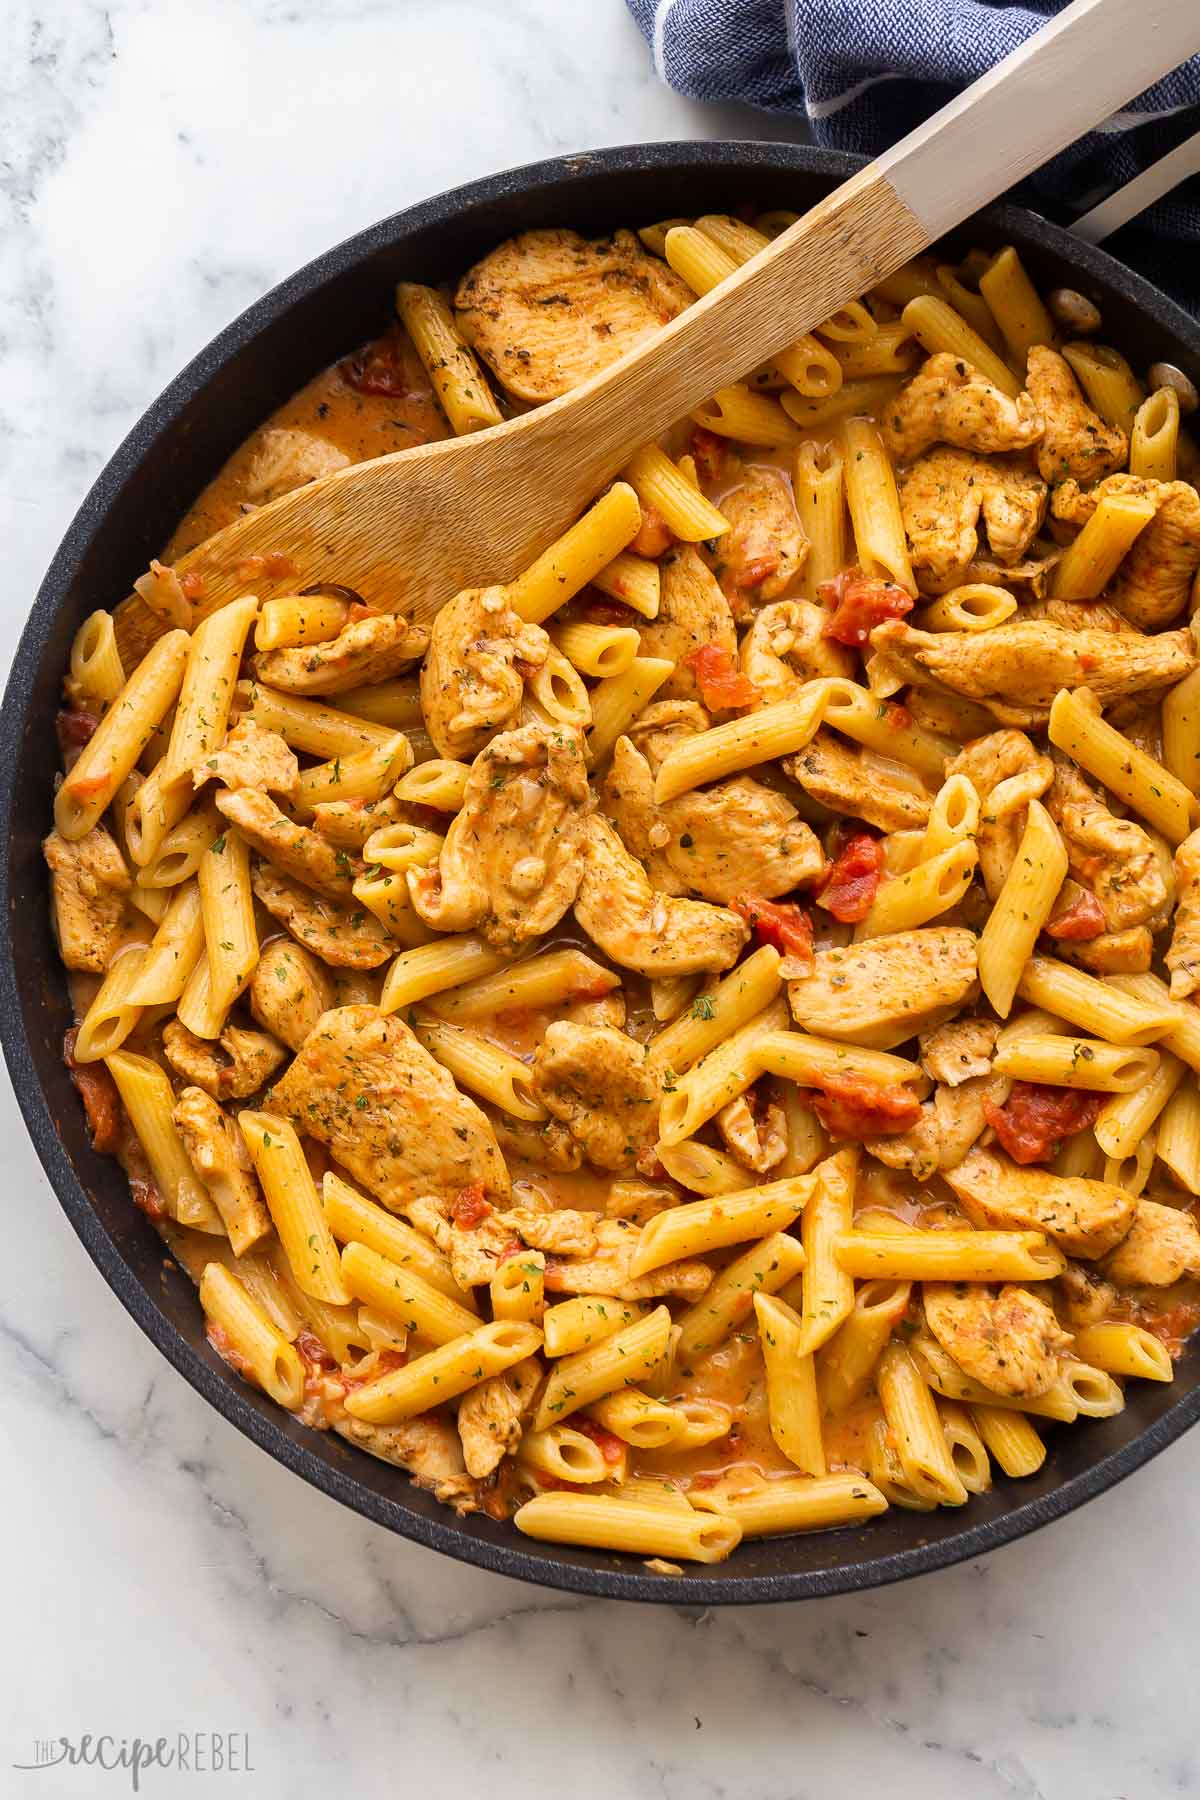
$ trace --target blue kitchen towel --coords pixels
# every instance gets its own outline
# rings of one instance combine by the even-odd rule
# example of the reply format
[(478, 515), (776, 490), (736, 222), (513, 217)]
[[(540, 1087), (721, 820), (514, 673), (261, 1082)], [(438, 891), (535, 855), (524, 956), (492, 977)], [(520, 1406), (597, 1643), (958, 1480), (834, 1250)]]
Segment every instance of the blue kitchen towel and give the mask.
[[(626, 0), (650, 45), (659, 75), (684, 95), (703, 100), (741, 101), (775, 112), (805, 116), (814, 139), (824, 146), (872, 154), (882, 151), (1000, 60), (1066, 5), (1066, 0), (1037, 0), (1016, 6), (987, 0)], [(1200, 55), (1192, 59), (1039, 171), (1021, 192), (1031, 205), (1066, 224), (1200, 128)], [(1192, 180), (1109, 241), (1108, 247), (1200, 313), (1200, 181)]]

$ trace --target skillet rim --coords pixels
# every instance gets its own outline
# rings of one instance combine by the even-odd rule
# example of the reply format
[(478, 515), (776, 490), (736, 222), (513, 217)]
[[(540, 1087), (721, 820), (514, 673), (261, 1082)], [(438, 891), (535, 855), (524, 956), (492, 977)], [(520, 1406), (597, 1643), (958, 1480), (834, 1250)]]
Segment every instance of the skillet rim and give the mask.
[[(311, 260), (247, 308), (194, 357), (142, 414), (97, 476), (52, 559), (14, 653), (0, 720), (0, 915), (11, 922), (0, 938), (0, 1037), (18, 1105), (35, 1149), (68, 1220), (109, 1287), (149, 1339), (193, 1388), (242, 1433), (295, 1475), (373, 1522), (463, 1562), (547, 1588), (605, 1598), (707, 1606), (803, 1599), (870, 1589), (944, 1568), (1015, 1540), (1063, 1516), (1119, 1482), (1179, 1438), (1200, 1416), (1200, 1381), (1129, 1441), (1054, 1488), (961, 1531), (852, 1563), (750, 1576), (690, 1574), (667, 1579), (644, 1574), (636, 1564), (567, 1561), (502, 1525), (491, 1535), (472, 1535), (444, 1508), (440, 1517), (410, 1510), (320, 1458), (257, 1406), (238, 1378), (204, 1360), (157, 1304), (102, 1221), (62, 1144), (36, 1066), (20, 1003), (11, 845), (18, 770), (35, 687), (51, 635), (85, 553), (127, 482), (154, 456), (159, 443), (226, 365), (302, 298), (311, 296), (335, 277), (418, 230), (448, 226), (457, 216), (517, 192), (566, 187), (595, 173), (698, 170), (712, 167), (845, 177), (864, 159), (786, 142), (714, 139), (617, 146), (525, 164), (439, 193), (374, 224)], [(1200, 366), (1200, 325), (1160, 290), (1109, 255), (1023, 208), (1002, 202), (981, 215), (1007, 237), (1069, 260), (1078, 270), (1138, 307)], [(847, 1533), (826, 1533), (823, 1540), (834, 1549)]]

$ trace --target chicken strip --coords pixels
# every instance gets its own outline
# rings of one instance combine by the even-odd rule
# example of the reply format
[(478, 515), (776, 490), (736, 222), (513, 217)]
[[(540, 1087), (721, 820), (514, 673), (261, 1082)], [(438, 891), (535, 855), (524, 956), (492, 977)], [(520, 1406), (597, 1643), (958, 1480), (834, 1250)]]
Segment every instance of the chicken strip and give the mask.
[(922, 1103), (918, 1122), (905, 1132), (866, 1140), (867, 1151), (887, 1167), (908, 1173), (918, 1183), (927, 1182), (936, 1172), (959, 1164), (986, 1129), (984, 1099), (1000, 1102), (1007, 1097), (1010, 1085), (1005, 1079), (985, 1075), (964, 1081), (955, 1087), (939, 1085), (931, 1099)]
[(1038, 470), (1047, 483), (1058, 484), (1071, 477), (1085, 484), (1098, 481), (1120, 467), (1128, 456), (1128, 439), (1123, 431), (1106, 423), (1087, 403), (1065, 358), (1047, 345), (1031, 346), (1027, 359), (1027, 389), (1046, 426), (1037, 454)]
[(454, 1196), (476, 1183), (483, 1183), (483, 1193), (506, 1203), (511, 1188), (508, 1173), (489, 1123), (479, 1107), (459, 1091), (452, 1077), (423, 1047), (398, 1015), (385, 1016), (372, 1006), (348, 1006), (324, 1014), (272, 1092), (272, 1108), (293, 1120), (305, 1134), (322, 1142), (359, 1183), (395, 1211), (415, 1196)]
[(917, 373), (885, 407), (879, 426), (887, 448), (897, 462), (909, 462), (938, 442), (983, 454), (993, 454), (1026, 449), (1038, 441), (1046, 425), (1030, 395), (1023, 391), (1013, 400), (970, 363), (950, 353), (942, 352), (930, 355)]
[(642, 866), (628, 853), (613, 826), (596, 814), (588, 823), (582, 860), (582, 875), (575, 904), (575, 919), (601, 951), (620, 966), (656, 979), (731, 968), (748, 939), (749, 929), (736, 913), (710, 904), (662, 895), (654, 890)]
[(1119, 933), (1148, 923), (1157, 930), (1168, 917), (1168, 889), (1159, 848), (1148, 831), (1131, 818), (1116, 818), (1065, 754), (1053, 749), (1054, 780), (1045, 797), (1045, 806), (1062, 833), (1071, 876), (1094, 895), (1104, 915), (1107, 931)]
[(1017, 617), (1018, 622), (1042, 622), (1073, 631), (1106, 631), (1115, 633), (1130, 632), (1135, 629), (1116, 609), (1104, 601), (1084, 601), (1042, 597), (1023, 604)]
[(1185, 611), (1200, 563), (1200, 495), (1188, 481), (1163, 482), (1127, 474), (1114, 474), (1085, 493), (1073, 482), (1065, 482), (1055, 493), (1053, 507), (1055, 517), (1082, 525), (1092, 516), (1100, 499), (1111, 496), (1132, 496), (1150, 499), (1156, 507), (1155, 517), (1139, 532), (1105, 591), (1105, 600), (1136, 628), (1145, 631), (1159, 630)]
[(827, 677), (854, 678), (858, 670), (855, 652), (823, 634), (829, 616), (826, 609), (808, 600), (782, 600), (762, 607), (740, 645), (741, 672), (760, 690), (762, 706), (796, 698), (805, 681)]
[(919, 1048), (921, 1067), (933, 1081), (954, 1087), (989, 1074), (999, 1028), (995, 1022), (985, 1019), (959, 1018), (920, 1035)]
[(297, 488), (348, 466), (351, 460), (343, 450), (309, 432), (290, 427), (270, 427), (257, 434), (257, 445), (245, 476), (244, 499), (255, 505), (263, 505)]
[(748, 776), (735, 777), (704, 789), (695, 789), (662, 805), (654, 805), (654, 774), (649, 763), (626, 737), (618, 739), (600, 797), (603, 809), (614, 820), (627, 847), (645, 864), (653, 887), (670, 895), (690, 894), (727, 905), (742, 890), (772, 899), (818, 877), (825, 865), (817, 838), (785, 797)]
[(43, 853), (50, 872), (53, 915), (61, 958), (66, 968), (104, 974), (123, 936), (126, 898), (133, 884), (117, 843), (103, 826), (98, 824), (78, 840), (68, 841), (53, 830), (43, 842)]
[(746, 466), (739, 484), (721, 495), (720, 510), (730, 525), (718, 542), (713, 570), (738, 620), (753, 616), (753, 600), (772, 600), (785, 593), (807, 559), (809, 545), (797, 515), (791, 487), (778, 470), (765, 466)]
[(975, 1148), (956, 1166), (943, 1172), (969, 1219), (980, 1229), (1042, 1230), (1069, 1255), (1095, 1261), (1112, 1250), (1130, 1228), (1136, 1202), (1125, 1189), (1106, 1182), (1078, 1177), (1061, 1177), (1034, 1165), (1020, 1166), (998, 1152)]
[(866, 940), (858, 944), (815, 952), (811, 974), (788, 981), (788, 996), (794, 1018), (802, 1028), (817, 1035), (852, 1041), (859, 1046), (887, 1050), (941, 1023), (977, 992), (976, 936), (969, 930), (953, 927), (932, 927)]
[(551, 1172), (565, 1172), (577, 1170), (581, 1166), (583, 1158), (580, 1146), (563, 1123), (554, 1118), (541, 1122), (517, 1120), (494, 1108), (484, 1107), (505, 1158), (514, 1163), (524, 1163), (534, 1168)]
[(243, 1099), (259, 1091), (286, 1059), (286, 1049), (271, 1035), (227, 1024), (216, 1042), (201, 1039), (188, 1030), (178, 1019), (169, 1019), (163, 1029), (163, 1052), (172, 1069), (183, 1079), (202, 1089), (216, 1100)]
[(627, 736), (656, 773), (672, 750), (688, 738), (709, 728), (712, 722), (706, 710), (696, 700), (653, 701), (631, 724)]
[(621, 229), (608, 238), (589, 240), (568, 229), (529, 230), (501, 244), (468, 271), (459, 283), (453, 300), (458, 328), (509, 392), (532, 403), (552, 399), (607, 367), (675, 317), (693, 301), (692, 290), (661, 260), (647, 254), (634, 234)]
[(252, 1013), (260, 1025), (294, 1051), (298, 1050), (321, 1016), (335, 1005), (334, 985), (326, 969), (315, 955), (284, 937), (278, 937), (263, 947), (250, 984), (249, 999)]
[(183, 1089), (176, 1100), (172, 1117), (190, 1163), (206, 1189), (228, 1231), (235, 1254), (241, 1256), (272, 1231), (272, 1222), (255, 1180), (242, 1132), (208, 1092), (195, 1085)]
[(1038, 752), (1029, 738), (1017, 730), (993, 731), (966, 744), (961, 752), (946, 764), (946, 776), (963, 775), (972, 782), (981, 803), (977, 840), (981, 871), (989, 898), (994, 902), (1004, 885), (1025, 828), (1029, 800), (1043, 796), (1054, 779), (1054, 766), (1049, 757)]
[(1175, 850), (1174, 869), (1177, 897), (1171, 941), (1164, 959), (1170, 974), (1171, 996), (1176, 999), (1187, 999), (1200, 991), (1200, 829), (1196, 829)]
[(476, 759), (467, 783), (463, 805), (450, 824), (436, 865), (408, 871), (409, 892), (419, 917), (438, 931), (478, 930), (495, 949), (514, 951), (554, 927), (574, 901), (584, 872), (583, 847), (591, 802), (581, 733), (573, 727), (534, 723), (494, 738)]
[(640, 1229), (627, 1219), (602, 1218), (596, 1223), (597, 1250), (587, 1258), (549, 1258), (544, 1279), (547, 1294), (600, 1294), (626, 1301), (647, 1300), (663, 1296), (674, 1296), (694, 1303), (712, 1283), (713, 1273), (708, 1264), (695, 1258), (675, 1262), (633, 1278), (628, 1272), (640, 1238)]
[(1045, 482), (1019, 463), (984, 459), (962, 449), (942, 448), (925, 453), (897, 477), (903, 518), (911, 549), (913, 567), (922, 592), (941, 594), (962, 583), (979, 547), (979, 524), (982, 517), (993, 557), (1002, 564), (1015, 564), (1025, 556), (1043, 521), (1047, 493)]
[(831, 730), (820, 729), (802, 751), (781, 760), (784, 771), (814, 799), (835, 813), (848, 813), (885, 832), (923, 828), (927, 825), (933, 800), (912, 771), (865, 753), (857, 747), (851, 748)]
[(639, 625), (641, 656), (668, 659), (677, 665), (659, 691), (660, 699), (702, 699), (695, 675), (684, 660), (701, 647), (712, 644), (727, 652), (732, 662), (736, 662), (737, 644), (733, 616), (720, 586), (692, 544), (679, 545), (661, 560), (661, 598), (657, 618)]
[(718, 1110), (715, 1121), (718, 1131), (730, 1155), (743, 1167), (757, 1174), (766, 1174), (785, 1158), (788, 1151), (787, 1121), (782, 1106), (770, 1100), (756, 1109), (753, 1093), (743, 1093)]
[(288, 818), (265, 792), (250, 787), (237, 790), (220, 789), (215, 797), (218, 810), (264, 858), (286, 876), (331, 899), (346, 905), (352, 900), (352, 887), (357, 871), (349, 856), (315, 831)]
[(644, 1048), (620, 1031), (605, 1027), (583, 1027), (557, 1020), (548, 1026), (534, 1056), (533, 1093), (551, 1115), (565, 1124), (582, 1147), (584, 1158), (594, 1166), (612, 1171), (634, 1167), (638, 1156), (657, 1136), (659, 1087), (648, 1067)]
[(1060, 1353), (1070, 1345), (1070, 1335), (1062, 1330), (1051, 1307), (1026, 1289), (1009, 1283), (998, 1290), (978, 1283), (927, 1282), (923, 1284), (924, 1313), (929, 1330), (967, 1376), (996, 1393), (1016, 1399), (1032, 1399), (1047, 1393), (1059, 1376)]
[(407, 1471), (416, 1485), (430, 1489), (439, 1500), (456, 1504), (465, 1481), (463, 1453), (455, 1423), (437, 1413), (426, 1413), (398, 1424), (385, 1426), (369, 1424), (343, 1412), (333, 1422), (333, 1430), (348, 1442), (381, 1460)]
[(373, 613), (350, 621), (333, 640), (296, 648), (278, 649), (256, 655), (252, 665), (256, 679), (269, 687), (304, 696), (322, 696), (363, 684), (380, 682), (401, 674), (424, 656), (430, 639), (424, 628), (413, 626), (400, 614)]
[(521, 1438), (523, 1421), (542, 1376), (541, 1367), (535, 1358), (527, 1358), (501, 1374), (484, 1380), (461, 1397), (457, 1412), (457, 1425), (468, 1475), (475, 1479), (483, 1479), (492, 1474), (506, 1454), (516, 1450)]
[(983, 632), (923, 633), (900, 621), (886, 621), (871, 632), (871, 642), (891, 680), (938, 686), (983, 703), (1001, 723), (1024, 729), (1045, 726), (1056, 693), (1088, 685), (1103, 708), (1128, 695), (1159, 690), (1174, 684), (1198, 665), (1191, 633), (1181, 630), (1143, 638), (1100, 631), (1074, 632), (1039, 623), (1004, 624)]
[(504, 587), (465, 590), (446, 603), (433, 621), (428, 652), (420, 677), (421, 708), (427, 729), (441, 757), (468, 761), (484, 746), (492, 734), (516, 724), (524, 695), (524, 677), (543, 666), (551, 644), (542, 627), (524, 622), (511, 607)]
[(1125, 1287), (1167, 1287), (1187, 1276), (1200, 1276), (1200, 1234), (1193, 1212), (1143, 1198), (1137, 1201), (1132, 1224), (1126, 1236), (1104, 1265), (1104, 1275)]
[(231, 790), (254, 788), (294, 795), (299, 782), (299, 765), (296, 755), (279, 734), (263, 729), (251, 716), (245, 716), (229, 731), (220, 749), (199, 763), (193, 770), (193, 782), (197, 789), (213, 778)]
[(252, 869), (252, 886), (257, 899), (297, 940), (325, 963), (337, 968), (365, 970), (377, 968), (395, 953), (396, 945), (377, 918), (360, 905), (340, 905), (318, 895), (274, 869), (270, 864), (260, 862)]

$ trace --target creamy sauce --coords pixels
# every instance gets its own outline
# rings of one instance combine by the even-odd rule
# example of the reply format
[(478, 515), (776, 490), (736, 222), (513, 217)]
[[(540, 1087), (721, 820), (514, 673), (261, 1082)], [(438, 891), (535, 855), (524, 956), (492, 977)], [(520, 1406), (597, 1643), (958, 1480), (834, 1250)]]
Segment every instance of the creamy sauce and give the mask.
[[(361, 392), (352, 383), (356, 358), (346, 358), (313, 378), (256, 430), (232, 456), (185, 515), (162, 555), (169, 563), (239, 517), (245, 507), (250, 473), (268, 432), (284, 428), (304, 431), (341, 451), (355, 463), (446, 437), (448, 429), (435, 403), (428, 378), (406, 335), (399, 331), (375, 342), (387, 350), (397, 391), (393, 394)], [(362, 355), (368, 356), (374, 347), (369, 345)]]

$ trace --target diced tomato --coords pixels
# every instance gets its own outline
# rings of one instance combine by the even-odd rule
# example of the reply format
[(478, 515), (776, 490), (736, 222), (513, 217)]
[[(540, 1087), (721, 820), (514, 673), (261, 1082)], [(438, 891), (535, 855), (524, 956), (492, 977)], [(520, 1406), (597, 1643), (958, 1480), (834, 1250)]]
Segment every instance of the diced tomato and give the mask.
[(339, 374), (349, 386), (359, 393), (392, 397), (411, 397), (418, 390), (408, 340), (396, 330), (369, 343), (361, 351), (339, 363)]
[(890, 730), (897, 731), (912, 729), (913, 721), (912, 714), (906, 707), (898, 703), (887, 703), (884, 708), (884, 722)]
[(1178, 1359), (1185, 1345), (1200, 1324), (1200, 1299), (1183, 1299), (1168, 1308), (1157, 1310), (1144, 1302), (1124, 1300), (1108, 1316), (1111, 1320), (1127, 1314), (1131, 1321), (1158, 1338), (1165, 1346), (1173, 1359)]
[(387, 1374), (405, 1366), (408, 1360), (408, 1355), (406, 1351), (388, 1349), (379, 1352), (368, 1373), (360, 1375), (353, 1373), (343, 1374), (339, 1380), (344, 1393), (348, 1394)]
[(78, 1027), (72, 1027), (64, 1034), (63, 1059), (83, 1103), (93, 1148), (99, 1154), (114, 1155), (120, 1142), (121, 1111), (118, 1093), (112, 1076), (102, 1063), (79, 1064), (75, 1059), (75, 1047), (78, 1036)]
[(760, 689), (738, 670), (731, 653), (721, 645), (711, 642), (701, 646), (683, 659), (684, 666), (693, 671), (705, 706), (711, 710), (725, 710), (753, 705), (761, 696)]
[(730, 902), (731, 908), (755, 931), (759, 944), (771, 944), (783, 954), (810, 963), (813, 955), (813, 926), (810, 914), (794, 903), (769, 901), (748, 892), (741, 892)]
[(526, 1247), (520, 1238), (512, 1238), (498, 1254), (498, 1265), (524, 1253)]
[(984, 1117), (995, 1131), (1004, 1149), (1015, 1162), (1024, 1165), (1048, 1160), (1056, 1154), (1063, 1140), (1089, 1128), (1095, 1121), (1106, 1099), (1106, 1094), (1043, 1084), (1016, 1081), (1003, 1108), (986, 1097), (983, 1102)]
[(691, 436), (690, 449), (701, 481), (716, 482), (724, 476), (726, 464), (727, 448), (726, 441), (702, 427), (695, 426)]
[(872, 629), (886, 620), (904, 617), (914, 607), (914, 599), (906, 590), (894, 583), (865, 575), (857, 565), (818, 586), (819, 597), (831, 612), (823, 627), (823, 635), (851, 647), (860, 647), (866, 643)]
[(91, 776), (83, 778), (73, 775), (68, 776), (66, 783), (75, 799), (82, 801), (89, 801), (107, 787), (109, 778), (105, 771), (101, 771)]
[(635, 554), (652, 559), (662, 556), (675, 540), (673, 534), (660, 513), (651, 505), (642, 508), (642, 517), (638, 532), (627, 547)]
[(294, 1341), (295, 1348), (309, 1370), (326, 1369), (332, 1370), (337, 1367), (336, 1359), (318, 1337), (309, 1328), (301, 1328)]
[(596, 976), (589, 980), (583, 981), (571, 988), (567, 998), (569, 1003), (596, 1001), (606, 998), (613, 990), (616, 984), (611, 978)]
[(628, 627), (637, 625), (639, 616), (633, 609), (616, 599), (608, 598), (601, 598), (588, 602), (586, 610), (588, 621), (595, 624)]
[(66, 756), (70, 751), (80, 749), (88, 743), (100, 723), (98, 716), (89, 712), (72, 708), (60, 710), (56, 716), (56, 732), (61, 753)]
[(181, 578), (181, 587), (185, 598), (191, 601), (197, 601), (205, 596), (207, 588), (206, 577), (198, 572), (187, 572)]
[(210, 1321), (206, 1328), (206, 1335), (211, 1345), (224, 1362), (245, 1378), (250, 1378), (253, 1373), (251, 1364), (235, 1347), (225, 1331), (219, 1324)]
[(780, 560), (779, 551), (772, 551), (748, 560), (737, 566), (729, 565), (723, 578), (723, 586), (736, 592), (757, 588), (766, 580), (778, 571)]
[(463, 1189), (456, 1197), (451, 1206), (451, 1216), (456, 1224), (468, 1229), (477, 1227), (493, 1210), (484, 1197), (485, 1185), (482, 1179)]
[(874, 901), (883, 870), (884, 854), (882, 842), (864, 831), (852, 835), (824, 874), (819, 891), (817, 903), (843, 923), (857, 923), (866, 917)]
[(836, 1081), (831, 1080), (813, 1095), (812, 1108), (832, 1139), (860, 1141), (876, 1137), (900, 1133), (910, 1128), (920, 1118), (920, 1103), (910, 1089), (904, 1086), (884, 1089), (858, 1076), (848, 1076)]
[(147, 1171), (143, 1172), (127, 1167), (126, 1171), (132, 1199), (136, 1207), (152, 1220), (158, 1220), (166, 1216), (166, 1205), (152, 1177)]
[(625, 1453), (625, 1446), (617, 1436), (590, 1419), (579, 1415), (574, 1415), (571, 1422), (573, 1427), (591, 1439), (600, 1448), (604, 1461), (611, 1466), (620, 1463)]
[(280, 552), (256, 553), (238, 561), (235, 565), (235, 573), (239, 579), (249, 581), (261, 576), (280, 579), (297, 573), (296, 565), (288, 554)]
[(1084, 941), (1094, 939), (1106, 930), (1105, 916), (1095, 895), (1083, 889), (1076, 899), (1061, 911), (1051, 916), (1044, 927), (1046, 934), (1059, 941)]

